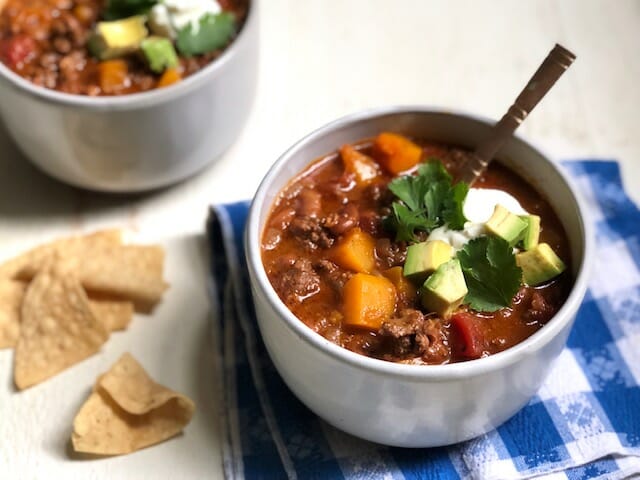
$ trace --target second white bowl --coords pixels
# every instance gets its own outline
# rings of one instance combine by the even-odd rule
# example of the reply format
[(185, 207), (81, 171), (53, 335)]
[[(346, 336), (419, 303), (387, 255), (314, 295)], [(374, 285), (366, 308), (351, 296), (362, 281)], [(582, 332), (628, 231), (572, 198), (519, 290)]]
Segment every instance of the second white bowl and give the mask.
[(250, 112), (257, 83), (259, 0), (251, 0), (247, 18), (239, 35), (221, 56), (201, 71), (172, 86), (142, 93), (112, 97), (92, 97), (62, 93), (37, 86), (16, 74), (0, 62), (0, 113), (9, 132), (20, 149), (37, 167), (55, 178), (78, 187), (101, 191), (118, 192), (142, 191), (165, 186), (191, 176), (218, 158), (238, 136)]

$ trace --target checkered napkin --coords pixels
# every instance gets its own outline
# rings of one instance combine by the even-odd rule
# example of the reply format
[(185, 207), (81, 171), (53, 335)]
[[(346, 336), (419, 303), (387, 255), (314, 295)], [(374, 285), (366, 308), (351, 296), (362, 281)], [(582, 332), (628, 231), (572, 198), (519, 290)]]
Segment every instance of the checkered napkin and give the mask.
[(640, 474), (640, 211), (624, 193), (617, 163), (609, 161), (571, 161), (563, 165), (583, 193), (597, 231), (596, 261), (589, 289), (566, 347), (546, 382), (529, 404), (498, 429), (468, 442), (444, 448), (420, 449), (392, 448), (359, 440), (326, 424), (300, 403), (284, 384), (267, 355), (255, 321), (242, 246), (243, 233), (248, 203), (212, 207), (208, 228), (212, 256), (212, 297), (215, 311), (214, 340), (218, 358), (225, 475), (228, 479), (249, 478), (448, 479), (518, 479), (535, 477), (565, 479), (624, 478)]

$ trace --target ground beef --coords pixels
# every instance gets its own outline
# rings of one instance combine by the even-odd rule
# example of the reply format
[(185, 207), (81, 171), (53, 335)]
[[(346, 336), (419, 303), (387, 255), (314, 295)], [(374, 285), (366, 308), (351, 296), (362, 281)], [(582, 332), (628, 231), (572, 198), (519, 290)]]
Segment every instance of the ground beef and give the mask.
[(378, 333), (385, 339), (385, 348), (391, 347), (393, 354), (402, 358), (420, 357), (425, 362), (435, 364), (445, 362), (450, 356), (450, 349), (447, 343), (447, 337), (442, 321), (438, 318), (428, 317), (417, 309), (405, 309), (397, 316), (383, 323)]
[(296, 216), (291, 222), (289, 226), (289, 231), (298, 242), (308, 251), (312, 252), (319, 248), (324, 249), (330, 248), (334, 242), (333, 236), (323, 226), (320, 219), (306, 216)]
[(428, 363), (443, 363), (450, 358), (451, 352), (448, 344), (446, 332), (441, 319), (435, 318), (427, 318), (421, 328), (416, 334), (415, 340), (418, 348), (418, 351), (423, 360)]
[(282, 257), (276, 266), (276, 270), (278, 270), (278, 275), (272, 276), (277, 279), (273, 285), (279, 296), (287, 305), (292, 306), (317, 293), (320, 289), (320, 277), (314, 270), (312, 263), (309, 259), (304, 258), (286, 257)]
[(398, 338), (416, 334), (424, 322), (426, 317), (423, 313), (418, 310), (412, 309), (406, 309), (401, 312), (399, 316), (393, 318), (388, 321), (383, 323), (379, 333), (382, 335)]
[(72, 48), (79, 48), (84, 47), (89, 37), (90, 31), (83, 27), (81, 23), (71, 12), (64, 10), (59, 10), (58, 17), (54, 19), (51, 25), (51, 34), (50, 38), (53, 43), (54, 48), (61, 54), (65, 54), (70, 52)]
[(314, 268), (329, 285), (340, 295), (345, 284), (351, 277), (352, 273), (342, 270), (334, 263), (326, 259), (322, 259), (314, 263)]
[(327, 228), (335, 235), (341, 235), (358, 225), (359, 217), (358, 207), (352, 203), (347, 203), (336, 212), (332, 212), (323, 218), (323, 226)]
[(389, 268), (396, 266), (403, 265), (406, 257), (407, 246), (405, 242), (393, 242), (388, 238), (381, 238), (376, 241), (375, 253), (382, 268)]

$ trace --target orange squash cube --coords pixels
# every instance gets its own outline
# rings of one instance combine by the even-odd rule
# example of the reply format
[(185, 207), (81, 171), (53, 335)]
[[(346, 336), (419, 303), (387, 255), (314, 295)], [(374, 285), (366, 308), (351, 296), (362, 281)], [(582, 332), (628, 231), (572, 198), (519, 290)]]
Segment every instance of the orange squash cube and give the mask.
[(346, 269), (361, 273), (371, 273), (375, 268), (375, 241), (372, 236), (358, 228), (353, 228), (346, 234), (334, 248), (330, 256), (333, 261), (340, 266)]
[(400, 266), (395, 266), (384, 271), (383, 275), (391, 281), (396, 289), (398, 297), (404, 299), (408, 303), (417, 300), (418, 294), (417, 288), (403, 273), (403, 268)]
[(119, 59), (101, 61), (98, 66), (99, 78), (100, 87), (104, 93), (111, 94), (115, 94), (120, 92), (128, 86), (129, 82), (128, 73), (128, 66), (125, 60)]
[(423, 154), (421, 147), (402, 135), (387, 132), (383, 132), (376, 137), (374, 144), (374, 150), (377, 154), (376, 157), (381, 165), (390, 173), (395, 175), (408, 170), (414, 167), (421, 161)]
[(340, 150), (341, 158), (343, 162), (346, 172), (354, 174), (356, 182), (361, 185), (368, 185), (380, 175), (380, 168), (377, 162), (367, 155), (359, 151), (350, 145), (344, 145)]
[(384, 321), (388, 320), (394, 313), (396, 304), (396, 291), (391, 281), (384, 277), (358, 273), (351, 277), (344, 286), (343, 295), (343, 322), (348, 325), (374, 331), (378, 330)]
[(156, 87), (161, 88), (166, 87), (174, 84), (182, 80), (182, 76), (179, 70), (175, 68), (167, 68), (160, 78)]

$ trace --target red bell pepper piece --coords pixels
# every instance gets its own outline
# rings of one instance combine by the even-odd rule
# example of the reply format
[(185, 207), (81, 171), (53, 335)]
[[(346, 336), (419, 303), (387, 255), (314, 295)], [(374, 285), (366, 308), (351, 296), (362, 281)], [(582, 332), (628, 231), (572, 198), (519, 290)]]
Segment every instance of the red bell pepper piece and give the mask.
[(482, 325), (483, 319), (479, 318), (468, 312), (458, 312), (453, 315), (451, 319), (451, 326), (456, 336), (453, 347), (457, 354), (469, 359), (476, 359), (481, 357), (486, 348), (486, 338), (483, 331)]
[(4, 62), (10, 67), (14, 69), (26, 61), (35, 54), (37, 46), (34, 39), (27, 35), (16, 35), (4, 41), (0, 46), (0, 53)]

